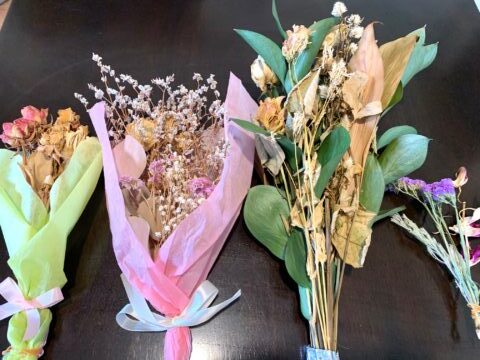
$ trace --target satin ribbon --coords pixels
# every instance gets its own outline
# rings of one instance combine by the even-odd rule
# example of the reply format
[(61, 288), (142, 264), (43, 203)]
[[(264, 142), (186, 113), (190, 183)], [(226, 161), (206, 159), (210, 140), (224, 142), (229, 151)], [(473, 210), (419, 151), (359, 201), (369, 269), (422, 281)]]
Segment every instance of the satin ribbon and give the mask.
[(209, 307), (218, 294), (218, 290), (210, 281), (203, 281), (193, 294), (189, 303), (180, 315), (172, 317), (167, 317), (151, 311), (144, 297), (131, 285), (122, 273), (121, 277), (128, 297), (130, 302), (117, 314), (116, 319), (119, 326), (128, 331), (143, 332), (159, 332), (178, 327), (189, 327), (199, 325), (206, 322), (222, 310), (227, 307), (241, 295), (241, 290), (239, 290), (230, 298), (219, 304)]
[(0, 305), (0, 321), (15, 314), (24, 310), (27, 318), (27, 327), (23, 339), (25, 341), (32, 339), (39, 331), (41, 318), (38, 309), (44, 309), (53, 306), (63, 300), (63, 295), (60, 288), (56, 287), (33, 299), (27, 300), (19, 287), (12, 278), (9, 277), (0, 283), (0, 295), (6, 299), (7, 303)]

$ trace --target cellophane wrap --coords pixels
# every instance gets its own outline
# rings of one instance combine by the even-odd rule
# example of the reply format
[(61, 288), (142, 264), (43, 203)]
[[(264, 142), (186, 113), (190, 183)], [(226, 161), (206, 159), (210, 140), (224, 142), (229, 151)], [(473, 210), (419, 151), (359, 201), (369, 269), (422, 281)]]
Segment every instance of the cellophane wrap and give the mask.
[(307, 360), (340, 360), (339, 355), (337, 352), (328, 350), (313, 348), (314, 347), (305, 346), (304, 351), (304, 359)]
[[(256, 112), (257, 106), (237, 77), (231, 73), (225, 105), (225, 137), (229, 144), (229, 148), (220, 179), (211, 195), (196, 209), (179, 224), (158, 251), (155, 259), (151, 256), (148, 247), (148, 232), (145, 232), (145, 220), (127, 214), (119, 182), (119, 174), (115, 164), (115, 160), (106, 126), (103, 103), (96, 104), (89, 112), (102, 146), (106, 195), (113, 245), (118, 264), (129, 283), (144, 296), (157, 311), (167, 316), (172, 317), (180, 314), (189, 302), (192, 294), (207, 277), (241, 210), (243, 200), (246, 195), (251, 183), (254, 154), (254, 137), (238, 127), (229, 119), (236, 118), (251, 120)], [(165, 337), (164, 360), (185, 360), (190, 358), (191, 350), (191, 335), (189, 327), (176, 327), (168, 330)]]
[[(61, 175), (56, 179), (50, 191), (50, 210), (48, 211), (41, 200), (26, 180), (20, 166), (22, 160), (21, 155), (7, 149), (0, 149), (0, 224), (9, 255), (8, 264), (25, 299), (33, 299), (54, 288), (62, 288), (67, 280), (63, 270), (67, 238), (83, 211), (95, 188), (102, 170), (101, 147), (96, 137), (88, 137), (79, 144)], [(9, 321), (7, 337), (11, 347), (4, 352), (4, 359), (37, 359), (43, 352), (43, 347), (47, 338), (52, 315), (50, 309), (41, 309), (39, 329), (35, 336), (27, 341), (23, 340), (27, 327), (27, 318), (24, 311), (19, 312), (12, 316)]]

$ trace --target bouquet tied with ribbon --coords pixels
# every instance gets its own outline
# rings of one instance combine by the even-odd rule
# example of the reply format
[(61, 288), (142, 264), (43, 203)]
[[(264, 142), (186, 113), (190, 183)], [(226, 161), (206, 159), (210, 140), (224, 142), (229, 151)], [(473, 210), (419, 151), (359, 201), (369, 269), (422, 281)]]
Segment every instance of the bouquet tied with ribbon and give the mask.
[[(152, 83), (164, 94), (159, 100), (152, 100), (150, 85), (139, 85), (131, 76), (123, 74), (116, 78), (110, 67), (104, 64), (99, 56), (93, 55), (103, 76), (112, 78), (119, 86), (107, 87), (106, 93), (92, 85), (91, 88), (102, 101), (88, 110), (102, 146), (107, 203), (114, 250), (122, 275), (129, 302), (117, 315), (117, 323), (128, 331), (165, 331), (164, 359), (186, 360), (191, 356), (191, 335), (189, 327), (199, 325), (207, 321), (239, 297), (240, 291), (226, 301), (211, 306), (219, 291), (206, 278), (235, 222), (250, 184), (253, 165), (254, 139), (228, 120), (233, 117), (251, 118), (257, 107), (237, 78), (231, 74), (225, 105), (220, 102), (213, 74), (205, 82), (199, 74), (193, 75), (198, 87), (192, 91), (181, 85), (174, 90), (170, 85), (173, 81), (173, 75), (162, 79), (153, 79)], [(127, 84), (138, 93), (132, 97), (127, 94), (125, 88)], [(213, 95), (217, 98), (210, 105), (206, 105), (207, 97)], [(77, 93), (79, 100), (87, 105), (87, 100)], [(151, 311), (147, 301), (152, 305), (155, 311)]]
[(12, 122), (5, 122), (0, 138), (10, 150), (0, 148), (0, 224), (9, 255), (8, 263), (16, 280), (9, 277), (0, 283), (0, 294), (8, 301), (0, 307), (0, 319), (10, 317), (7, 336), (11, 346), (3, 352), (4, 359), (35, 359), (42, 356), (52, 318), (50, 307), (64, 299), (61, 290), (67, 280), (63, 271), (67, 237), (79, 218), (96, 186), (102, 167), (100, 144), (95, 137), (88, 137), (88, 127), (80, 124), (79, 117), (70, 109), (59, 110), (56, 121), (47, 121), (48, 110), (27, 106), (21, 110), (22, 117)]

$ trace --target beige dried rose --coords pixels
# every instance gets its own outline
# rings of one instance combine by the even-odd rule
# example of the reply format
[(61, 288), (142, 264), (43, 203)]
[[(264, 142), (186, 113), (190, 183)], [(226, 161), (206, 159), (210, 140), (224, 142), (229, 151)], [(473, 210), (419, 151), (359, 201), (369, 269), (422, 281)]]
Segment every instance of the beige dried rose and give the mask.
[(65, 134), (65, 142), (64, 146), (62, 150), (62, 156), (65, 158), (70, 158), (77, 147), (80, 143), (82, 141), (87, 137), (88, 133), (88, 126), (79, 126), (76, 131), (70, 131)]
[(129, 124), (126, 127), (126, 133), (134, 138), (144, 147), (145, 151), (150, 150), (156, 142), (154, 134), (155, 128), (155, 123), (152, 119), (148, 118), (141, 118)]
[(282, 103), (284, 96), (273, 98), (267, 98), (261, 101), (256, 114), (255, 119), (257, 121), (267, 130), (276, 133), (283, 133), (285, 128), (285, 108), (282, 107)]
[(259, 89), (264, 93), (268, 88), (268, 86), (272, 86), (278, 82), (278, 78), (268, 65), (266, 64), (264, 59), (260, 56), (258, 56), (251, 65), (251, 77)]
[(282, 49), (282, 53), (285, 58), (289, 62), (293, 61), (303, 50), (305, 50), (309, 43), (310, 33), (309, 29), (302, 25), (293, 25), (293, 30), (287, 30), (287, 37), (283, 44)]

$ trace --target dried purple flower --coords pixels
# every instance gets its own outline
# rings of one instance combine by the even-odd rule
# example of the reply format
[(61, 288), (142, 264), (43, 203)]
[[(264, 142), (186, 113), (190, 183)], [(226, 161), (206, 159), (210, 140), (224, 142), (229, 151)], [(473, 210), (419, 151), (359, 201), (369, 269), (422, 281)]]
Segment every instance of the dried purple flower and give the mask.
[(192, 194), (192, 195), (205, 198), (208, 198), (213, 191), (215, 187), (211, 180), (209, 178), (203, 177), (199, 177), (201, 178), (194, 178), (189, 181), (188, 185), (189, 189)]
[(412, 179), (407, 177), (403, 177), (398, 180), (398, 185), (407, 189), (412, 190), (419, 190), (423, 188), (426, 184), (426, 182), (422, 180), (418, 179)]
[(151, 162), (148, 168), (149, 174), (149, 182), (153, 183), (154, 185), (158, 185), (162, 183), (162, 176), (165, 170), (164, 166), (163, 165), (163, 160), (159, 159), (161, 160), (155, 160)]
[(455, 197), (455, 190), (454, 183), (451, 178), (446, 178), (439, 181), (429, 184), (425, 184), (421, 189), (422, 193), (426, 196), (431, 196), (434, 201), (442, 202), (446, 200), (450, 200)]

